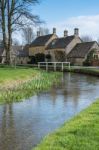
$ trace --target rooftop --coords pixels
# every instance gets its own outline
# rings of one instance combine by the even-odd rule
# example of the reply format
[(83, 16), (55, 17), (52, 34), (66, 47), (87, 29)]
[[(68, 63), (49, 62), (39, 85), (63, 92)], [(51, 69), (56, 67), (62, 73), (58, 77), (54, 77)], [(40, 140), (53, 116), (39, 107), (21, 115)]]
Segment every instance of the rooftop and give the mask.
[(68, 55), (68, 58), (84, 58), (88, 52), (89, 52), (92, 47), (96, 42), (94, 41), (90, 42), (86, 42), (77, 44)]
[(48, 45), (46, 49), (50, 49), (61, 48), (66, 48), (67, 45), (73, 40), (75, 36), (73, 35), (74, 36), (70, 36), (59, 38), (58, 38), (54, 40)]
[(53, 35), (54, 34), (47, 34), (49, 35), (40, 36), (35, 39), (31, 44), (30, 46), (34, 47), (39, 46), (45, 46), (45, 45), (48, 41)]

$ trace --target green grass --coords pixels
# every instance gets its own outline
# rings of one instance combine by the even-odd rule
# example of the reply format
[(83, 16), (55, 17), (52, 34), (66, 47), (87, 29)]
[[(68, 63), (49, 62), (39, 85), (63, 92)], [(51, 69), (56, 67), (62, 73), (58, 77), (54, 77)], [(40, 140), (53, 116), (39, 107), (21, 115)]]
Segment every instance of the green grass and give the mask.
[(99, 150), (99, 98), (97, 101), (88, 108), (80, 113), (80, 114), (72, 119), (66, 123), (59, 129), (53, 133), (47, 136), (39, 146), (33, 149), (36, 150)]
[(54, 83), (59, 82), (60, 73), (51, 72), (49, 73), (45, 71), (31, 69), (29, 68), (24, 69), (16, 68), (17, 69), (11, 68), (0, 68), (0, 104), (16, 102), (23, 101), (23, 100), (28, 98), (34, 95), (39, 92), (44, 90), (48, 90), (53, 84)]
[(30, 69), (21, 69), (15, 68), (17, 69), (11, 68), (0, 68), (0, 84), (3, 83), (7, 84), (5, 83), (8, 81), (19, 80), (23, 80), (27, 78), (33, 77), (39, 73), (37, 70), (32, 69), (28, 68)]
[(93, 68), (87, 68), (89, 67), (84, 68), (80, 67), (82, 68), (78, 67), (80, 68), (71, 67), (70, 69), (66, 68), (64, 69), (67, 71), (77, 73), (88, 74), (89, 75), (98, 76), (99, 78), (99, 69)]

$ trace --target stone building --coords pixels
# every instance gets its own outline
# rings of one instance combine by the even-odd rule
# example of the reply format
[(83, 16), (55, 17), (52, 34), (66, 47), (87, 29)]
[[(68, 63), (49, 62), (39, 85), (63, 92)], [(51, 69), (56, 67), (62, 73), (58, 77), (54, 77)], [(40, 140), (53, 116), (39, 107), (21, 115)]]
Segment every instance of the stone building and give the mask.
[[(28, 44), (23, 47), (23, 46), (19, 47), (19, 49), (17, 49), (17, 53), (16, 62), (18, 64), (28, 64), (29, 60), (30, 62), (29, 55), (29, 45)], [(15, 48), (14, 47), (14, 49), (15, 49)]]
[[(92, 54), (92, 56), (90, 56), (91, 60), (90, 61), (94, 60), (96, 56), (98, 51), (99, 51), (99, 46), (97, 42), (95, 41), (91, 41), (93, 42), (83, 42), (76, 45), (71, 51), (68, 55), (67, 58), (68, 56), (68, 61), (72, 62), (71, 63), (71, 64), (76, 65), (83, 65), (84, 62), (88, 60), (88, 56)], [(98, 60), (98, 57), (97, 58)]]
[[(14, 63), (19, 64), (27, 64), (29, 60), (29, 45), (25, 45), (24, 47), (22, 46), (13, 45), (11, 48), (10, 55), (11, 60), (11, 64), (16, 64)], [(3, 45), (0, 45), (0, 63), (4, 64), (6, 59), (6, 53), (3, 47)]]
[[(90, 42), (83, 42), (79, 36), (79, 29), (77, 28), (74, 29), (74, 31), (73, 35), (68, 35), (68, 31), (66, 29), (64, 32), (64, 36), (60, 38), (57, 36), (56, 32), (56, 28), (53, 28), (53, 33), (48, 35), (40, 36), (40, 32), (38, 30), (37, 34), (37, 38), (29, 45), (23, 46), (25, 47), (19, 46), (12, 46), (11, 53), (12, 60), (10, 60), (14, 63), (16, 60), (16, 64), (22, 64), (35, 63), (39, 62), (40, 60), (37, 61), (37, 58), (42, 58), (41, 59), (41, 60), (49, 62), (64, 62), (68, 61), (72, 63), (70, 64), (77, 65), (83, 65), (86, 61), (93, 61), (92, 65), (99, 64), (99, 46), (97, 42), (96, 41)], [(0, 63), (4, 63), (5, 55), (5, 53), (1, 44), (0, 46)], [(46, 59), (42, 59), (43, 55)], [(39, 57), (37, 57), (37, 54), (40, 54)], [(89, 60), (89, 55), (91, 59)], [(36, 61), (34, 61), (35, 59)]]
[[(58, 36), (56, 34), (56, 30), (54, 27), (53, 32), (53, 34), (46, 35), (44, 36), (40, 36), (40, 32), (37, 32), (37, 37), (31, 44), (29, 50), (29, 56), (34, 56), (39, 53), (42, 53), (46, 55), (44, 56), (50, 56), (50, 59), (46, 59), (46, 61), (53, 62), (63, 62), (68, 61), (72, 63), (70, 64), (77, 65), (83, 65), (86, 60), (88, 59), (90, 53), (91, 54), (93, 52), (92, 56), (90, 61), (94, 60), (97, 57), (98, 60), (96, 61), (99, 61), (99, 46), (97, 42), (96, 41), (90, 42), (83, 42), (79, 36), (79, 29), (77, 28), (74, 29), (74, 34), (70, 36), (68, 35), (68, 31), (65, 30), (64, 33), (64, 37), (58, 38)], [(93, 51), (94, 49), (94, 53)]]
[(48, 46), (46, 48), (46, 54), (50, 54), (51, 56), (51, 61), (55, 62), (56, 61), (61, 61), (59, 62), (66, 61), (67, 61), (67, 56), (75, 46), (77, 43), (81, 43), (82, 42), (79, 36), (79, 31), (76, 27), (74, 30), (74, 35), (68, 36), (68, 31), (65, 30), (64, 33), (64, 37), (55, 39), (50, 42)]
[(34, 56), (39, 53), (41, 53), (45, 54), (46, 47), (47, 47), (49, 43), (53, 41), (53, 40), (58, 38), (58, 36), (56, 34), (56, 30), (57, 29), (53, 28), (53, 34), (43, 35), (45, 36), (40, 36), (40, 32), (38, 30), (37, 34), (37, 38), (30, 44), (29, 52), (29, 56)]

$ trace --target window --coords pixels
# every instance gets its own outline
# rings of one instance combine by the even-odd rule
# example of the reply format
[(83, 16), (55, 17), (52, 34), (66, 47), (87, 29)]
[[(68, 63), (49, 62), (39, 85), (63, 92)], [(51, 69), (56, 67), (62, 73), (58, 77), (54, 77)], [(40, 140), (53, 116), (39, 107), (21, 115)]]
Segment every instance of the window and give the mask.
[(98, 55), (96, 54), (94, 54), (94, 59), (97, 60), (98, 59)]

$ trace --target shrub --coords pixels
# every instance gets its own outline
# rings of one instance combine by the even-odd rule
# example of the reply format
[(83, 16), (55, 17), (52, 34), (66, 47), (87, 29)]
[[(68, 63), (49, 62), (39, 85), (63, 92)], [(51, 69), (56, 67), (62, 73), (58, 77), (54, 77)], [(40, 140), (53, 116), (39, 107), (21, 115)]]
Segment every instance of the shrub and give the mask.
[(36, 63), (41, 62), (45, 62), (45, 54), (41, 53), (39, 53), (35, 55)]

